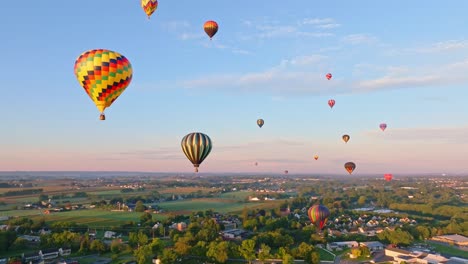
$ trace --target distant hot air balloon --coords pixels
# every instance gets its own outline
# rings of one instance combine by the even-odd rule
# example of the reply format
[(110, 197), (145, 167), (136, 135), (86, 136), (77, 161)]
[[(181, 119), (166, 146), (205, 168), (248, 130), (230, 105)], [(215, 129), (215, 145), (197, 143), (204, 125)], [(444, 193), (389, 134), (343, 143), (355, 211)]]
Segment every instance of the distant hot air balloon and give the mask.
[(289, 173), (288, 170), (285, 170), (284, 173), (287, 174)]
[(353, 174), (352, 173), (356, 167), (355, 163), (351, 162), (347, 162), (347, 164), (346, 162), (344, 166), (346, 170), (346, 172), (347, 170), (349, 174)]
[(198, 167), (210, 153), (212, 149), (212, 143), (210, 138), (206, 135), (198, 132), (194, 132), (186, 135), (181, 142), (181, 146), (183, 151), (187, 158), (191, 161), (195, 168), (195, 172), (198, 172)]
[(326, 74), (326, 77), (329, 81), (332, 77), (332, 74), (331, 73), (327, 73), (329, 74)]
[(349, 141), (350, 137), (350, 136), (346, 134), (342, 136), (343, 141), (346, 143)]
[(133, 70), (129, 60), (122, 55), (116, 52), (104, 49), (95, 49), (84, 52), (76, 59), (74, 67), (74, 72), (78, 81), (95, 104), (101, 114), (99, 119), (105, 120), (104, 110), (110, 106), (124, 91), (128, 86), (132, 79)]
[(311, 207), (310, 207), (308, 211), (308, 216), (311, 222), (320, 230), (322, 230), (326, 223), (330, 214), (329, 209), (323, 205), (315, 205)]
[(258, 166), (258, 162), (255, 162), (255, 166)]
[(141, 6), (148, 17), (149, 20), (151, 16), (154, 13), (158, 6), (158, 1), (156, 0), (141, 0)]
[(258, 119), (257, 121), (257, 125), (261, 128), (264, 124), (264, 120), (262, 119)]
[(210, 38), (210, 40), (211, 40), (213, 36), (217, 33), (218, 29), (218, 25), (217, 22), (211, 20), (206, 22), (205, 22), (204, 26), (204, 30), (206, 33)]
[(335, 100), (331, 99), (329, 100), (328, 101), (328, 105), (331, 107), (329, 108), (333, 108), (333, 107), (335, 104)]
[(383, 131), (387, 128), (387, 124), (385, 123), (381, 123), (379, 126), (382, 131)]
[(319, 156), (317, 155), (315, 155), (314, 158), (316, 160), (318, 160)]
[(393, 177), (393, 175), (391, 174), (384, 174), (384, 177), (386, 181), (391, 181)]

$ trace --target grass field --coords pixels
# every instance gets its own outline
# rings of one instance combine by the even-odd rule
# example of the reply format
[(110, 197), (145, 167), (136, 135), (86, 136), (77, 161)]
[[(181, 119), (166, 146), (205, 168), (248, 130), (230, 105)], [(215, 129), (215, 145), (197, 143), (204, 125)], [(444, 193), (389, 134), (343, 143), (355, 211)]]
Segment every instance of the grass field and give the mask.
[(320, 256), (320, 260), (329, 261), (334, 261), (335, 257), (336, 256), (327, 251), (321, 248), (317, 248)]

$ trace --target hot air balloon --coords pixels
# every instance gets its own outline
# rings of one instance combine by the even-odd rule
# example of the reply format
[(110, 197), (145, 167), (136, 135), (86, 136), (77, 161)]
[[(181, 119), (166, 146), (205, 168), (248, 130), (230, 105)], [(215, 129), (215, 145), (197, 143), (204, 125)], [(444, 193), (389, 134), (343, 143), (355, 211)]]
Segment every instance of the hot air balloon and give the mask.
[(384, 174), (384, 179), (387, 181), (391, 181), (393, 177), (393, 175), (391, 174)]
[(329, 74), (326, 74), (326, 77), (329, 81), (332, 77), (332, 74), (331, 73), (327, 73)]
[(331, 99), (329, 100), (328, 101), (328, 105), (331, 107), (329, 108), (333, 108), (333, 107), (335, 104), (335, 100)]
[(346, 162), (344, 166), (346, 170), (346, 172), (347, 170), (349, 174), (353, 174), (352, 173), (356, 167), (355, 163), (351, 162), (347, 162), (347, 164)]
[(315, 155), (314, 158), (316, 160), (318, 160), (319, 156), (317, 155)]
[(149, 20), (150, 18), (150, 16), (154, 13), (158, 6), (158, 1), (156, 0), (141, 0), (141, 6), (148, 17)]
[(122, 55), (116, 52), (104, 49), (94, 49), (82, 53), (77, 59), (74, 66), (74, 72), (78, 81), (95, 104), (101, 114), (100, 116), (100, 120), (105, 120), (104, 110), (110, 106), (124, 91), (128, 86), (132, 79), (133, 70), (129, 60)]
[(382, 131), (383, 131), (387, 128), (387, 124), (385, 123), (381, 123), (379, 126)]
[(346, 143), (349, 141), (350, 137), (350, 136), (346, 134), (342, 136), (343, 141)]
[(181, 145), (183, 151), (187, 158), (191, 161), (195, 168), (195, 172), (198, 172), (198, 168), (200, 164), (204, 161), (211, 151), (212, 147), (212, 143), (210, 138), (206, 135), (202, 133), (198, 132), (194, 132), (186, 135), (182, 140)]
[(289, 173), (288, 170), (285, 170), (284, 173), (287, 174)]
[(204, 30), (206, 33), (210, 38), (210, 40), (211, 40), (213, 36), (217, 33), (218, 29), (218, 25), (217, 22), (211, 20), (206, 22), (205, 22), (204, 26)]
[(327, 221), (330, 214), (329, 209), (323, 205), (315, 205), (311, 207), (310, 207), (308, 211), (308, 216), (311, 222), (320, 230), (322, 230)]
[(264, 120), (262, 119), (258, 119), (257, 121), (257, 125), (261, 128), (264, 124)]
[(255, 162), (255, 166), (258, 166), (258, 162)]

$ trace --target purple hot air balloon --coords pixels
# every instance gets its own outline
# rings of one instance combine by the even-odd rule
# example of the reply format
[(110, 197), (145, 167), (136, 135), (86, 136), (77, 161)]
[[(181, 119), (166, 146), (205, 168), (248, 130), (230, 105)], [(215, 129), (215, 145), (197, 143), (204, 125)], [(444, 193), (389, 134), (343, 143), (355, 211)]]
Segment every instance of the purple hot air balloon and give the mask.
[(385, 123), (381, 123), (380, 126), (379, 126), (382, 131), (383, 131), (387, 128), (387, 124)]

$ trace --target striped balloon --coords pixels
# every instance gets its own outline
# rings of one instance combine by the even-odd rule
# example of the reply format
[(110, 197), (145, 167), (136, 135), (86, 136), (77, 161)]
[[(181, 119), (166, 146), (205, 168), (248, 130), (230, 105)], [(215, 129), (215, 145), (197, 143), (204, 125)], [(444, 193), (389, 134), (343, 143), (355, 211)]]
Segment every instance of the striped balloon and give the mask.
[(154, 13), (158, 6), (158, 1), (156, 0), (141, 0), (141, 6), (146, 14), (147, 14), (148, 18), (149, 20), (150, 18), (150, 16)]
[(103, 112), (108, 107), (121, 95), (131, 82), (133, 71), (129, 60), (122, 55), (116, 52), (104, 49), (97, 49), (84, 52), (79, 56), (75, 62), (74, 68), (74, 72), (78, 81), (95, 104), (98, 109), (101, 113), (101, 120), (105, 119)]
[(327, 221), (330, 214), (329, 209), (326, 207), (322, 205), (315, 205), (311, 207), (310, 207), (308, 211), (308, 215), (311, 222), (315, 225), (321, 230), (323, 228)]
[(210, 38), (210, 39), (216, 34), (218, 30), (218, 26), (217, 22), (211, 20), (206, 22), (205, 22), (204, 26), (204, 30), (206, 33)]
[(195, 168), (195, 172), (198, 172), (198, 167), (210, 153), (212, 148), (212, 143), (210, 138), (206, 134), (195, 132), (187, 135), (182, 139), (181, 144), (182, 149), (187, 158), (191, 161)]

